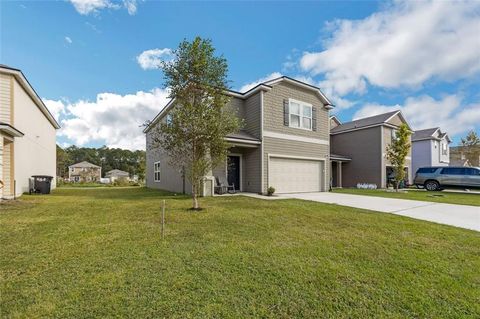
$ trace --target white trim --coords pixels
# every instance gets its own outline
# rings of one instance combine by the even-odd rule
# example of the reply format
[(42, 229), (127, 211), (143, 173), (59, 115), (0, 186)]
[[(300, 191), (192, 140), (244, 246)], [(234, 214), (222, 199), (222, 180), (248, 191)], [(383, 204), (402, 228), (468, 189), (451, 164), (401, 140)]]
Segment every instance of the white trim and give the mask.
[(225, 176), (228, 182), (228, 156), (238, 156), (239, 158), (240, 169), (239, 173), (240, 185), (240, 189), (237, 191), (243, 191), (243, 180), (242, 176), (243, 172), (243, 154), (237, 153), (229, 153), (228, 152), (227, 157), (225, 164)]
[(232, 138), (226, 137), (225, 140), (230, 142), (234, 142), (247, 144), (251, 144), (260, 145), (261, 143), (260, 141), (248, 140), (244, 139)]
[(26, 78), (21, 70), (16, 69), (12, 69), (0, 66), (0, 72), (8, 74), (13, 76), (34, 102), (40, 110), (49, 121), (55, 129), (59, 129), (60, 126), (48, 109), (43, 102)]
[[(159, 182), (161, 181), (161, 162), (159, 161), (157, 161), (153, 163), (154, 165), (153, 174), (154, 172), (154, 182), (158, 183)], [(156, 173), (159, 173), (159, 179), (156, 179)], [(156, 166), (158, 163), (158, 170), (156, 170)]]
[[(244, 93), (229, 91), (228, 90), (224, 91), (225, 95), (233, 97), (242, 99), (246, 99), (251, 96), (257, 93), (258, 92), (268, 91), (272, 89), (270, 86), (262, 84), (261, 84), (256, 87)], [(143, 131), (143, 133), (147, 133), (150, 129), (158, 120), (162, 118), (164, 113), (170, 109), (172, 105), (176, 98), (172, 98), (164, 107), (154, 118)]]
[[(309, 131), (312, 131), (313, 125), (313, 105), (309, 103), (290, 98), (289, 99), (289, 106), (288, 110), (289, 122), (289, 127), (296, 129), (301, 129)], [(294, 126), (290, 123), (292, 123), (291, 117), (292, 115), (300, 117), (299, 118), (299, 126)], [(299, 105), (299, 113), (295, 114), (291, 112), (292, 106), (291, 108), (291, 103), (294, 103)], [(306, 118), (310, 119), (310, 128), (303, 127), (303, 119)], [(304, 116), (303, 113), (303, 108), (306, 107), (310, 108), (310, 117)]]
[(399, 116), (407, 126), (409, 130), (413, 132), (410, 126), (403, 115), (401, 111), (402, 110), (399, 110), (390, 117), (386, 120), (384, 121), (386, 122), (390, 121), (394, 116), (399, 115)]
[[(272, 154), (268, 153), (267, 155), (268, 159), (268, 178), (270, 181), (270, 170), (271, 166), (270, 163), (270, 159), (271, 157), (278, 158), (293, 159), (306, 160), (315, 161), (319, 161), (323, 162), (323, 186), (320, 191), (325, 192), (329, 190), (329, 188), (327, 185), (327, 158), (323, 157), (324, 158), (313, 157), (295, 156), (279, 154)], [(268, 180), (268, 182), (267, 189), (270, 185)]]
[(371, 128), (381, 126), (385, 126), (393, 129), (397, 129), (400, 127), (387, 123), (383, 122), (385, 123), (380, 123), (361, 127), (348, 129), (337, 132), (330, 132), (330, 135), (336, 135), (349, 132), (361, 130)]
[(323, 93), (320, 89), (300, 81), (288, 78), (288, 77), (283, 76), (266, 82), (264, 84), (271, 85), (284, 81), (287, 82), (291, 84), (297, 85), (306, 89), (308, 89), (317, 92), (317, 94), (329, 105), (324, 105), (324, 107), (328, 109), (333, 109), (332, 104), (329, 100)]
[(267, 137), (282, 139), (293, 141), (312, 143), (324, 145), (328, 145), (330, 144), (329, 140), (326, 140), (314, 138), (295, 135), (276, 132), (270, 131), (264, 131), (264, 136)]

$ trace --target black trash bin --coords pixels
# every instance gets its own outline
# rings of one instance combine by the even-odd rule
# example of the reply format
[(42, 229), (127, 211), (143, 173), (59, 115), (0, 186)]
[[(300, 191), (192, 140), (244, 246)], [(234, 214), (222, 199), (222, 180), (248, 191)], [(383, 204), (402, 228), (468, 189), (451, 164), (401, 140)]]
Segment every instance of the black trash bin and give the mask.
[(52, 176), (40, 175), (34, 175), (33, 177), (32, 175), (33, 181), (33, 189), (30, 190), (30, 193), (34, 192), (35, 193), (46, 194), (50, 194), (51, 184), (53, 178)]

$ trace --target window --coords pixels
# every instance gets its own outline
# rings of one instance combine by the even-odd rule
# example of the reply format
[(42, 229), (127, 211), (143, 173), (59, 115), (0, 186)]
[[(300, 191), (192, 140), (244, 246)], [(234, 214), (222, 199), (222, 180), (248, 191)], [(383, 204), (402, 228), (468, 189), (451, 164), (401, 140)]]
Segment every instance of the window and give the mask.
[(443, 168), (441, 172), (441, 174), (456, 175), (464, 175), (465, 173), (465, 169), (463, 168), (449, 167), (451, 168)]
[(465, 168), (466, 174), (467, 175), (475, 176), (479, 176), (480, 174), (480, 170), (475, 168)]
[(447, 145), (446, 143), (442, 143), (442, 155), (447, 155)]
[(424, 168), (420, 168), (417, 170), (417, 174), (420, 173), (424, 173), (422, 174), (428, 173), (426, 174), (436, 173), (434, 172), (438, 169), (436, 168), (431, 167), (428, 167)]
[(394, 128), (391, 132), (391, 141), (392, 143), (397, 140), (397, 130), (394, 130)]
[(154, 180), (155, 182), (159, 182), (160, 180), (160, 162), (155, 162), (154, 165)]
[(166, 119), (166, 124), (170, 126), (172, 123), (172, 116), (171, 114), (167, 114)]
[(312, 105), (302, 102), (291, 99), (289, 101), (289, 125), (290, 127), (306, 129), (307, 130), (312, 130)]

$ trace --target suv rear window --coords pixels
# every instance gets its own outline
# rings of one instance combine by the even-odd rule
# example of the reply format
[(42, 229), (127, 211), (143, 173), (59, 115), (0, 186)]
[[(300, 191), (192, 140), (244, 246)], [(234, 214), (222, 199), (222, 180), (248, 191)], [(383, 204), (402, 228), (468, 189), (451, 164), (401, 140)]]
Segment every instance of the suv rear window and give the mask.
[(417, 171), (417, 173), (433, 173), (438, 169), (436, 168), (426, 167), (424, 168), (419, 168)]
[(473, 175), (477, 176), (480, 175), (480, 170), (473, 168), (465, 168), (466, 172), (466, 175)]
[(441, 172), (441, 174), (458, 175), (465, 175), (465, 168), (460, 168), (453, 167), (449, 168), (443, 168)]

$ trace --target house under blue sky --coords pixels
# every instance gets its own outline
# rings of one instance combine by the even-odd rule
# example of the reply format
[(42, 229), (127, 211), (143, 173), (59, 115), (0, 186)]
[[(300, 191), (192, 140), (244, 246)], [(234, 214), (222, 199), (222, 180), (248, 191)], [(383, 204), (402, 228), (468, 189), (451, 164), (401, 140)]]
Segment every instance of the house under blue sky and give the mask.
[(59, 2), (47, 1), (13, 1), (0, 3), (0, 63), (21, 69), (62, 125), (57, 137), (60, 145), (109, 146), (143, 150), (145, 143), (141, 124), (154, 117), (167, 101), (168, 93), (163, 85), (163, 75), (157, 68), (159, 60), (171, 58), (171, 52), (181, 40), (199, 36), (211, 39), (218, 52), (227, 58), (232, 89), (245, 90), (260, 81), (286, 75), (317, 85), (336, 105), (334, 112), (343, 122), (400, 108), (414, 130), (438, 126), (449, 133), (455, 143), (470, 130), (480, 131), (480, 2), (400, 2), (333, 1), (329, 2), (207, 2), (72, 0)]

